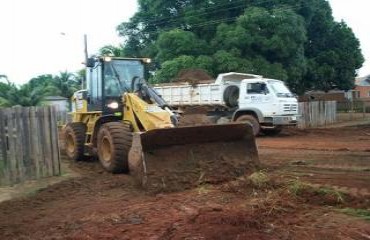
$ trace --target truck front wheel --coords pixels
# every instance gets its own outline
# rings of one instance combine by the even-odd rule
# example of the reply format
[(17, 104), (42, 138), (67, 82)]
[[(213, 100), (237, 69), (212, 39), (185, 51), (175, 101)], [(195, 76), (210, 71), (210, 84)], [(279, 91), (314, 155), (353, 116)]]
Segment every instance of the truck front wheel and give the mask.
[(281, 126), (276, 126), (272, 128), (261, 129), (261, 132), (266, 135), (269, 136), (273, 136), (277, 135), (282, 131), (283, 127)]
[(259, 122), (254, 116), (250, 115), (240, 115), (236, 120), (236, 122), (245, 123), (247, 123), (251, 125), (253, 130), (254, 136), (257, 136), (260, 132), (261, 128)]

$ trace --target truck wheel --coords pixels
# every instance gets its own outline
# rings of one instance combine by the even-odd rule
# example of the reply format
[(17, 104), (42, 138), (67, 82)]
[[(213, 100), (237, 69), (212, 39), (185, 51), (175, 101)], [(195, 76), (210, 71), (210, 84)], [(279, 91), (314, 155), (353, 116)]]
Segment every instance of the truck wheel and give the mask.
[(273, 136), (277, 135), (282, 131), (283, 127), (281, 126), (276, 126), (273, 128), (261, 129), (262, 133), (268, 136)]
[(64, 132), (65, 146), (65, 150), (66, 154), (71, 160), (75, 161), (79, 161), (83, 159), (84, 155), (84, 149), (86, 130), (86, 125), (83, 123), (79, 122), (75, 122), (73, 123), (68, 123), (66, 127)]
[(260, 132), (261, 128), (259, 122), (254, 116), (250, 115), (241, 115), (243, 116), (239, 116), (236, 120), (236, 122), (247, 123), (249, 123), (252, 127), (254, 135), (255, 136), (257, 136)]
[(117, 173), (128, 172), (128, 154), (132, 144), (132, 132), (131, 125), (126, 123), (118, 122), (110, 122), (102, 125), (98, 132), (97, 139), (98, 158), (104, 169), (108, 171), (113, 173)]
[(224, 91), (223, 97), (225, 104), (229, 107), (233, 108), (238, 106), (239, 92), (239, 87), (234, 85), (233, 85), (226, 87), (226, 89)]

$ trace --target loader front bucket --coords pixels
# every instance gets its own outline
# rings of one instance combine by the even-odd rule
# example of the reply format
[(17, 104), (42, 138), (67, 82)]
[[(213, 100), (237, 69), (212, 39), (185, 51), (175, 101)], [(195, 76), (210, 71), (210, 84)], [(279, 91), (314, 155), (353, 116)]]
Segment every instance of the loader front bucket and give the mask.
[(183, 127), (151, 130), (147, 132), (134, 134), (132, 147), (129, 154), (129, 166), (130, 172), (141, 186), (150, 191), (158, 192), (163, 191), (175, 191), (187, 189), (195, 187), (200, 184), (209, 183), (215, 184), (232, 180), (245, 174), (253, 172), (259, 164), (258, 153), (252, 128), (249, 124), (226, 124), (224, 125), (213, 125), (190, 127)]

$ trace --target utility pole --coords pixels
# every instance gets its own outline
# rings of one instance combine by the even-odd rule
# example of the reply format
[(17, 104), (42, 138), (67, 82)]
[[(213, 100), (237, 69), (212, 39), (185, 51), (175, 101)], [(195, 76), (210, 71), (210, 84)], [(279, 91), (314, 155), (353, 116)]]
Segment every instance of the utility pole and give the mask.
[[(84, 48), (85, 60), (85, 64), (87, 64), (88, 58), (88, 53), (87, 38), (87, 34), (84, 34)], [(84, 89), (84, 82), (86, 79), (82, 79), (81, 84), (81, 89)], [(86, 74), (85, 77), (86, 78)]]

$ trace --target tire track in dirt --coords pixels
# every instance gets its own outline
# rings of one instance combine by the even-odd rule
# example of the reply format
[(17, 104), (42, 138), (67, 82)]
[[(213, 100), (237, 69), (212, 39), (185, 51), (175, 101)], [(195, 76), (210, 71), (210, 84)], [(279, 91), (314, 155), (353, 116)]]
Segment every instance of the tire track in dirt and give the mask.
[(350, 127), (335, 129), (330, 129), (296, 130), (291, 129), (286, 134), (281, 137), (271, 138), (257, 138), (261, 162), (275, 174), (289, 178), (298, 179), (312, 184), (318, 187), (322, 187), (331, 188), (352, 195), (350, 196), (368, 198), (370, 195), (370, 140), (369, 135), (370, 126), (363, 126), (359, 127)]

